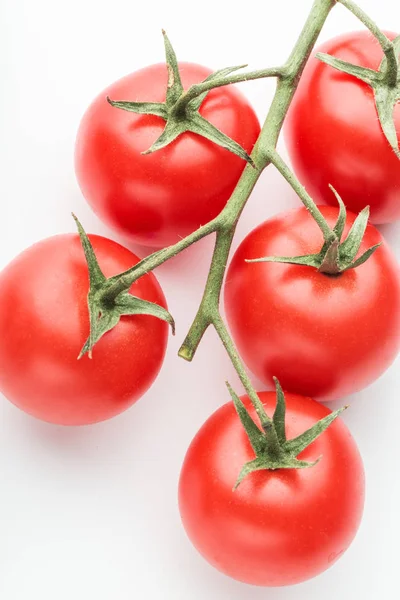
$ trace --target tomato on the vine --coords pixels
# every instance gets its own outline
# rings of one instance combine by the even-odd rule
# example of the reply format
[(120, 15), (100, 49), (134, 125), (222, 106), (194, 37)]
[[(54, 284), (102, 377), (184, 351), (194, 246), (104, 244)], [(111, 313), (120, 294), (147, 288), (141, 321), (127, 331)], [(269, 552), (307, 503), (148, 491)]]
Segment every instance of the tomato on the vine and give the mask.
[[(372, 88), (353, 76), (340, 72), (316, 59), (313, 52), (299, 83), (285, 125), (285, 139), (295, 172), (315, 201), (334, 204), (335, 200), (328, 187), (330, 183), (338, 190), (349, 209), (357, 213), (366, 206), (370, 205), (372, 223), (392, 222), (400, 217), (400, 160), (395, 154), (384, 134), (378, 117)], [(383, 52), (376, 39), (368, 32), (354, 32), (339, 36), (323, 44), (317, 50), (353, 64), (377, 70), (383, 58)], [(394, 108), (394, 117), (397, 134), (400, 139), (400, 104)], [(387, 34), (392, 40), (396, 34)]]
[[(244, 160), (203, 137), (187, 131), (167, 147), (148, 155), (142, 155), (161, 134), (166, 124), (161, 117), (127, 112), (111, 106), (106, 99), (163, 102), (166, 96), (167, 68), (165, 64), (156, 64), (135, 72), (114, 83), (98, 96), (85, 113), (79, 129), (76, 145), (75, 162), (78, 181), (85, 197), (99, 217), (118, 232), (140, 244), (159, 247), (174, 243), (217, 216), (228, 200), (246, 164)], [(261, 129), (255, 113), (243, 94), (231, 87), (220, 87), (209, 92), (200, 109), (201, 115), (250, 153)], [(185, 89), (205, 79), (212, 72), (206, 68), (192, 63), (180, 63), (182, 82)]]
[[(355, 442), (342, 420), (337, 420), (300, 455), (301, 459), (314, 461), (321, 457), (320, 461), (310, 468), (296, 469), (261, 470), (247, 476), (236, 490), (232, 490), (242, 466), (255, 456), (232, 402), (221, 407), (209, 418), (196, 435), (187, 453), (181, 473), (179, 489), (179, 503), (182, 520), (187, 533), (196, 548), (211, 564), (229, 576), (247, 583), (263, 586), (278, 586), (295, 584), (317, 575), (332, 565), (349, 546), (357, 531), (362, 516), (364, 500), (364, 474), (362, 462)], [(288, 440), (296, 437), (330, 413), (329, 409), (309, 398), (290, 394), (286, 394), (287, 409), (286, 430)], [(275, 393), (262, 391), (259, 396), (270, 417), (276, 404)], [(247, 397), (244, 401), (252, 417), (257, 418)]]
[[(266, 384), (271, 384), (273, 375), (279, 379), (284, 389), (324, 400), (333, 400), (364, 388), (382, 374), (396, 357), (400, 347), (400, 282), (399, 269), (394, 256), (378, 230), (368, 224), (359, 253), (378, 243), (382, 244), (364, 264), (335, 276), (326, 275), (308, 266), (274, 263), (247, 263), (246, 260), (269, 256), (296, 256), (312, 254), (319, 251), (323, 243), (321, 231), (306, 209), (300, 208), (279, 215), (265, 222), (253, 230), (241, 244), (235, 254), (228, 270), (225, 287), (225, 302), (227, 317), (234, 339), (245, 362), (254, 374)], [(338, 208), (323, 206), (319, 207), (329, 226), (334, 227), (338, 214)], [(348, 212), (345, 229), (347, 235), (356, 215)]]
[[(113, 330), (104, 335), (94, 348), (92, 360), (86, 354), (78, 361), (78, 356), (89, 334), (89, 323), (87, 299), (89, 286), (87, 266), (79, 235), (65, 234), (45, 239), (22, 252), (0, 274), (0, 391), (12, 402), (26, 412), (45, 421), (66, 425), (83, 425), (108, 419), (130, 407), (150, 386), (161, 368), (167, 344), (168, 326), (166, 322), (147, 315), (124, 316)], [(93, 234), (90, 239), (102, 270), (107, 277), (113, 276), (133, 266), (139, 259), (129, 251), (113, 241)], [(133, 295), (166, 307), (164, 295), (153, 274), (147, 274), (139, 279), (131, 288)]]

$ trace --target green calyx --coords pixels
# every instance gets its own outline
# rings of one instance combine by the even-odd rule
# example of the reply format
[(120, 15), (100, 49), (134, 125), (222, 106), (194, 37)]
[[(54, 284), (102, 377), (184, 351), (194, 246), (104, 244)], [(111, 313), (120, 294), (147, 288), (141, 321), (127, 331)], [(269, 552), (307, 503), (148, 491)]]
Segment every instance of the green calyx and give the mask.
[[(357, 78), (371, 87), (374, 93), (376, 107), (379, 119), (384, 135), (398, 158), (400, 159), (399, 141), (397, 135), (394, 118), (394, 110), (396, 105), (400, 100), (400, 72), (399, 67), (400, 35), (392, 43), (387, 39), (388, 49), (388, 54), (383, 59), (377, 71), (355, 65), (323, 53), (318, 53), (316, 56), (319, 60), (332, 67), (342, 72)], [(387, 56), (391, 57), (393, 60), (388, 60)]]
[(156, 304), (134, 296), (128, 291), (133, 281), (128, 282), (125, 289), (116, 294), (112, 293), (115, 286), (115, 277), (107, 279), (102, 272), (90, 241), (78, 219), (74, 216), (87, 263), (89, 275), (89, 285), (88, 302), (90, 325), (89, 335), (78, 357), (80, 360), (87, 352), (90, 359), (94, 345), (101, 339), (103, 335), (114, 328), (119, 322), (121, 317), (125, 315), (150, 315), (165, 321), (170, 324), (174, 335), (175, 329), (174, 319), (166, 309)]
[(236, 142), (222, 132), (208, 121), (200, 114), (199, 110), (210, 89), (213, 81), (219, 87), (223, 77), (225, 85), (231, 83), (228, 76), (246, 65), (225, 68), (212, 74), (203, 81), (206, 91), (202, 92), (202, 84), (197, 84), (185, 92), (182, 85), (178, 63), (175, 53), (165, 32), (163, 30), (168, 77), (165, 103), (145, 102), (115, 101), (107, 97), (107, 101), (114, 107), (138, 114), (154, 115), (162, 118), (166, 123), (163, 132), (150, 148), (145, 150), (141, 154), (150, 154), (167, 146), (185, 132), (191, 132), (201, 136), (211, 141), (245, 160), (254, 166), (253, 161), (245, 150)]
[[(293, 257), (266, 257), (255, 259), (245, 261), (250, 263), (261, 262), (271, 262), (286, 263), (312, 267), (327, 275), (338, 275), (350, 269), (357, 268), (369, 259), (381, 244), (377, 244), (371, 247), (358, 257), (357, 257), (369, 219), (369, 207), (364, 208), (358, 215), (346, 238), (342, 241), (343, 233), (346, 221), (346, 209), (344, 203), (335, 189), (331, 186), (329, 186), (336, 197), (340, 207), (339, 214), (336, 224), (327, 236), (320, 252), (308, 255)], [(329, 227), (324, 219), (326, 227), (329, 232)], [(319, 218), (323, 218), (320, 213)]]
[(277, 400), (272, 420), (264, 411), (266, 425), (261, 429), (252, 418), (241, 400), (227, 382), (227, 386), (239, 417), (248, 437), (256, 458), (244, 465), (234, 486), (234, 491), (246, 477), (253, 472), (263, 470), (294, 469), (310, 468), (316, 465), (322, 457), (313, 462), (308, 462), (297, 458), (301, 452), (314, 442), (348, 406), (342, 408), (331, 413), (304, 432), (295, 438), (287, 441), (285, 428), (286, 412), (285, 396), (278, 380), (274, 378)]

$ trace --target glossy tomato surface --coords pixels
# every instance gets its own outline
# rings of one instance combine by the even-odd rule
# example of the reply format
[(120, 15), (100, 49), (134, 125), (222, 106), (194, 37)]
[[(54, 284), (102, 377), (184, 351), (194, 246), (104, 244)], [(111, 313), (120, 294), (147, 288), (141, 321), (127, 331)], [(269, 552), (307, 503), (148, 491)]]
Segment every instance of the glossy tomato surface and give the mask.
[[(236, 251), (227, 274), (225, 289), (225, 303), (228, 321), (238, 349), (247, 365), (260, 380), (270, 385), (274, 376), (278, 377), (284, 389), (324, 400), (333, 400), (362, 389), (379, 377), (393, 361), (400, 349), (400, 290), (399, 269), (393, 254), (381, 235), (374, 226), (368, 225), (361, 248), (361, 252), (378, 243), (383, 244), (365, 264), (336, 276), (328, 276), (311, 267), (273, 263), (246, 263), (245, 260), (269, 256), (295, 256), (315, 253), (321, 249), (323, 241), (320, 229), (304, 207), (277, 216), (261, 224), (248, 235)], [(322, 206), (321, 211), (330, 225), (334, 226), (338, 213), (338, 208)], [(346, 236), (355, 218), (354, 214), (348, 213), (345, 231)]]
[[(77, 178), (85, 197), (94, 210), (107, 224), (126, 236), (141, 244), (153, 246), (165, 246), (177, 241), (218, 215), (231, 194), (245, 166), (245, 161), (202, 137), (186, 132), (169, 146), (150, 155), (142, 155), (162, 133), (166, 122), (160, 117), (136, 114), (112, 107), (106, 100), (107, 95), (114, 100), (150, 101), (161, 102), (165, 100), (167, 80), (166, 64), (157, 64), (133, 73), (114, 83), (97, 97), (88, 109), (82, 120), (77, 137), (75, 159)], [(219, 129), (237, 142), (250, 154), (260, 130), (258, 120), (251, 106), (239, 91), (230, 86), (210, 91), (200, 110), (201, 114)], [(180, 63), (182, 82), (185, 89), (207, 77), (212, 72), (205, 67), (188, 63)]]
[[(332, 565), (351, 544), (359, 525), (364, 505), (364, 475), (362, 463), (356, 444), (345, 424), (338, 419), (300, 455), (302, 459), (312, 462), (322, 455), (320, 462), (312, 468), (255, 472), (245, 478), (236, 491), (231, 491), (243, 465), (255, 456), (232, 403), (223, 406), (210, 417), (196, 435), (187, 453), (181, 473), (179, 489), (179, 505), (184, 526), (193, 544), (210, 563), (225, 574), (244, 582), (261, 586), (279, 586), (295, 584), (317, 575)], [(327, 408), (308, 398), (287, 393), (287, 439), (296, 437), (330, 412)], [(260, 397), (271, 417), (275, 406), (275, 392), (261, 392)], [(251, 414), (255, 419), (255, 411), (251, 409)]]
[[(378, 118), (372, 89), (366, 84), (355, 78), (340, 72), (317, 60), (314, 52), (307, 65), (294, 98), (285, 126), (285, 139), (296, 174), (316, 202), (324, 202), (333, 205), (337, 202), (327, 185), (332, 184), (340, 193), (346, 205), (357, 213), (368, 204), (371, 208), (371, 220), (375, 223), (387, 223), (400, 218), (400, 162), (391, 148), (382, 131)], [(354, 64), (377, 70), (383, 57), (382, 50), (374, 37), (367, 32), (353, 32), (333, 39), (322, 45), (318, 50)], [(395, 122), (398, 136), (400, 136), (400, 104), (395, 107)], [(397, 34), (388, 34), (392, 39)]]
[[(149, 388), (162, 365), (167, 343), (167, 323), (150, 316), (135, 316), (123, 317), (118, 325), (94, 346), (92, 360), (87, 355), (76, 360), (89, 332), (87, 299), (88, 287), (88, 271), (78, 235), (66, 234), (46, 239), (25, 250), (0, 273), (0, 390), (9, 400), (28, 413), (43, 420), (64, 425), (81, 425), (105, 420), (127, 409)], [(94, 235), (90, 238), (102, 270), (106, 276), (112, 276), (133, 266), (139, 259), (127, 249), (105, 238)], [(130, 290), (138, 297), (166, 306), (163, 293), (155, 277), (151, 273), (139, 279)]]

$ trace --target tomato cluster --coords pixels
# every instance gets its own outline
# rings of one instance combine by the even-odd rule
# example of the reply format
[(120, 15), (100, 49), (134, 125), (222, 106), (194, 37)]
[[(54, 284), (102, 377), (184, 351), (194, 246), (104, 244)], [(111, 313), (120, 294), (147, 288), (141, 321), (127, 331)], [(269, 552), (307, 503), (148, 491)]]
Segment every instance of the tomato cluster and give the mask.
[[(358, 449), (344, 422), (316, 400), (331, 401), (362, 389), (378, 378), (393, 361), (400, 349), (400, 277), (397, 262), (380, 232), (366, 221), (366, 213), (354, 215), (370, 203), (372, 220), (378, 224), (400, 218), (400, 162), (384, 134), (377, 117), (373, 90), (365, 82), (310, 58), (292, 103), (285, 129), (290, 157), (301, 181), (316, 201), (334, 202), (329, 183), (335, 186), (352, 212), (332, 206), (316, 207), (317, 222), (305, 207), (275, 216), (257, 227), (242, 242), (229, 265), (224, 292), (227, 319), (236, 345), (248, 368), (269, 388), (276, 377), (288, 393), (259, 392), (257, 406), (251, 393), (217, 409), (197, 433), (184, 460), (179, 487), (179, 505), (186, 532), (200, 553), (219, 570), (241, 581), (262, 586), (288, 585), (303, 581), (327, 569), (350, 545), (361, 521), (364, 499), (364, 471)], [(0, 390), (9, 400), (29, 414), (48, 422), (66, 425), (82, 425), (108, 419), (130, 407), (149, 388), (162, 366), (167, 344), (169, 314), (161, 287), (140, 259), (119, 244), (99, 236), (86, 236), (79, 224), (79, 234), (59, 235), (39, 242), (15, 258), (0, 274)], [(99, 217), (123, 236), (147, 246), (162, 247), (176, 243), (218, 217), (229, 201), (245, 167), (243, 156), (257, 169), (250, 155), (261, 132), (257, 117), (244, 96), (232, 87), (217, 86), (183, 117), (175, 111), (178, 83), (184, 91), (215, 76), (205, 67), (187, 63), (176, 64), (151, 66), (117, 81), (95, 99), (82, 119), (77, 138), (75, 160), (77, 178), (85, 197)], [(355, 33), (332, 40), (320, 49), (338, 58), (377, 70), (383, 54), (371, 35)], [(125, 278), (137, 269), (139, 276), (123, 288)], [(395, 108), (393, 119), (400, 133), (400, 108)], [(249, 471), (233, 487), (244, 465), (250, 465)], [(147, 155), (156, 139), (160, 149)], [(319, 220), (334, 237), (328, 240)]]

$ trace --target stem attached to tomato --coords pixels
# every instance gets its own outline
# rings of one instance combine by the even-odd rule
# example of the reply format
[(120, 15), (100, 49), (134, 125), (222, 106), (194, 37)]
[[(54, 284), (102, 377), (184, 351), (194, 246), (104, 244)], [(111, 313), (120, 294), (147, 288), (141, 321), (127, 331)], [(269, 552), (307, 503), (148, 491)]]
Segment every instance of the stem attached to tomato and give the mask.
[(322, 214), (310, 196), (286, 164), (279, 154), (276, 151), (271, 154), (271, 162), (277, 169), (291, 186), (303, 203), (320, 228), (322, 232), (325, 242), (329, 243), (335, 240), (335, 236)]
[(356, 3), (351, 0), (337, 0), (337, 2), (341, 4), (359, 19), (370, 31), (379, 42), (386, 57), (387, 61), (387, 73), (386, 71), (387, 82), (390, 87), (395, 87), (398, 80), (398, 63), (395, 48), (392, 41), (388, 39), (386, 35), (381, 31), (377, 25)]
[(237, 350), (231, 338), (224, 322), (219, 314), (213, 318), (213, 324), (229, 356), (242, 384), (255, 408), (263, 429), (268, 435), (275, 450), (279, 447), (276, 432), (272, 426), (272, 420), (265, 411), (263, 405), (254, 389), (250, 379), (244, 367)]

